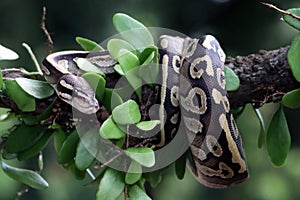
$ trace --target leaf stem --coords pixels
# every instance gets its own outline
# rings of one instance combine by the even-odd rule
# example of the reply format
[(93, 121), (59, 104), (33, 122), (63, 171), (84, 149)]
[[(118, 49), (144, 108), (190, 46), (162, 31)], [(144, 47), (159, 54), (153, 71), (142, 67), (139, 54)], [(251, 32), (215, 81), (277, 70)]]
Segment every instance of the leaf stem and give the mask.
[(281, 9), (272, 4), (263, 2), (260, 3), (262, 4), (272, 9), (273, 9), (282, 14), (291, 16), (291, 17), (296, 19), (300, 21), (300, 16), (298, 16), (292, 13)]
[(22, 45), (28, 52), (31, 57), (31, 58), (34, 63), (38, 73), (41, 75), (43, 75), (42, 71), (38, 62), (35, 55), (34, 54), (31, 48), (28, 44), (24, 43), (22, 43)]

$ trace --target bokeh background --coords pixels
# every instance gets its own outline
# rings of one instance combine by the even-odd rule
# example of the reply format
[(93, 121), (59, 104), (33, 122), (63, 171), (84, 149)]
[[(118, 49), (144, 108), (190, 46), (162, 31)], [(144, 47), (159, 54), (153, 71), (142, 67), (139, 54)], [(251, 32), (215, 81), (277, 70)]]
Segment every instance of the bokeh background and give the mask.
[[(125, 12), (150, 27), (161, 27), (175, 30), (190, 36), (195, 37), (208, 33), (215, 35), (219, 40), (227, 55), (233, 56), (250, 54), (261, 49), (271, 50), (289, 44), (297, 32), (282, 21), (279, 14), (262, 5), (256, 0), (243, 1), (239, 0), (187, 0), (183, 1), (175, 0), (92, 0), (39, 0), (0, 0), (0, 44), (15, 50), (20, 56), (20, 60), (0, 63), (0, 67), (24, 67), (28, 69), (33, 69), (33, 64), (27, 52), (21, 45), (24, 41), (30, 45), (40, 62), (47, 55), (48, 49), (46, 38), (40, 28), (43, 5), (47, 8), (46, 24), (54, 42), (54, 51), (81, 48), (75, 41), (76, 36), (86, 37), (101, 42), (116, 33), (112, 24), (112, 15), (117, 12)], [(248, 182), (228, 189), (216, 190), (206, 188), (200, 184), (187, 172), (184, 180), (179, 180), (175, 177), (173, 167), (168, 171), (161, 184), (151, 191), (153, 198), (158, 200), (179, 199), (250, 199), (265, 200), (300, 199), (300, 169), (299, 116), (299, 110), (291, 110), (285, 109), (292, 137), (292, 147), (287, 159), (286, 165), (281, 168), (274, 168), (270, 162), (265, 148), (258, 149), (257, 144), (259, 125), (250, 106), (247, 106), (244, 113), (237, 120), (243, 139), (251, 176)], [(31, 190), (21, 199), (61, 200), (76, 199), (95, 199), (96, 187), (83, 185), (89, 180), (78, 181), (69, 173), (56, 163), (52, 142), (48, 145), (45, 157), (45, 168), (43, 175), (50, 184), (49, 189), (42, 191)], [(0, 169), (0, 200), (13, 199), (22, 186), (9, 178)], [(292, 0), (278, 1), (273, 0), (269, 2), (284, 9), (295, 7), (300, 7), (300, 1)], [(274, 110), (276, 105), (271, 104), (261, 108), (267, 124)], [(36, 161), (32, 158), (32, 162), (20, 163), (27, 166), (36, 166)]]

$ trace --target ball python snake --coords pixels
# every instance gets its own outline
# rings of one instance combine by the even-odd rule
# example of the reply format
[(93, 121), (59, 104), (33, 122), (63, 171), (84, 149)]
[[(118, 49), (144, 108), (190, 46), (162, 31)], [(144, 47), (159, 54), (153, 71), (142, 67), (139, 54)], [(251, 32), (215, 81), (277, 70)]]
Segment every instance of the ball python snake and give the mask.
[[(159, 116), (161, 121), (166, 122), (161, 125), (159, 146), (163, 146), (174, 137), (180, 125), (184, 126), (187, 137), (190, 143), (190, 148), (194, 162), (188, 162), (188, 166), (190, 170), (195, 176), (198, 181), (206, 186), (213, 188), (223, 188), (243, 182), (248, 178), (248, 171), (240, 134), (235, 123), (233, 116), (230, 111), (230, 106), (227, 95), (224, 71), (225, 54), (220, 46), (218, 41), (211, 35), (206, 35), (198, 39), (184, 38), (162, 35), (158, 41), (160, 69), (160, 101)], [(89, 114), (96, 113), (99, 108), (99, 105), (91, 88), (85, 80), (79, 76), (82, 72), (76, 68), (75, 58), (85, 58), (102, 69), (106, 73), (112, 73), (112, 68), (117, 62), (111, 57), (107, 51), (97, 52), (75, 51), (63, 51), (51, 54), (44, 59), (42, 69), (45, 78), (54, 88), (59, 98), (84, 113)]]

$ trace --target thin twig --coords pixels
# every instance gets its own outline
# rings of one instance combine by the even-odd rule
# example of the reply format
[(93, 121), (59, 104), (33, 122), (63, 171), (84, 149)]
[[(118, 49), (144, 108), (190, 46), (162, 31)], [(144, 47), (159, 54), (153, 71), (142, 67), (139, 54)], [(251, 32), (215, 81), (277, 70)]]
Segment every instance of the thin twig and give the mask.
[(41, 28), (46, 36), (47, 38), (47, 43), (49, 47), (49, 51), (48, 52), (49, 54), (52, 53), (53, 49), (53, 41), (51, 37), (49, 32), (48, 31), (46, 27), (45, 20), (46, 22), (46, 8), (44, 5), (43, 9), (42, 20), (41, 24)]
[(116, 159), (122, 155), (123, 155), (123, 153), (125, 152), (121, 151), (109, 160), (106, 162), (102, 164), (101, 164), (99, 168), (102, 168), (107, 166), (111, 163)]
[(36, 57), (33, 52), (31, 48), (28, 44), (24, 43), (22, 43), (22, 45), (28, 52), (31, 57), (31, 58), (34, 63), (37, 70), (40, 75), (43, 75), (43, 73), (40, 67), (39, 62), (38, 62)]
[(291, 16), (291, 17), (296, 19), (300, 21), (300, 16), (298, 16), (292, 13), (281, 9), (277, 7), (272, 4), (263, 2), (260, 3), (264, 5), (265, 5), (270, 8), (273, 9), (282, 14)]

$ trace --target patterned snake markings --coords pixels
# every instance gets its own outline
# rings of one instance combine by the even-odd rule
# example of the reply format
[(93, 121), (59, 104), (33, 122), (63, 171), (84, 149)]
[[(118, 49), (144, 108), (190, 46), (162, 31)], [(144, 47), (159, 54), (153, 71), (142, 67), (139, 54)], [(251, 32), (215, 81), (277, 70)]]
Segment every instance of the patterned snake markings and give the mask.
[[(160, 69), (159, 84), (160, 88), (159, 101), (160, 105), (158, 114), (161, 121), (161, 130), (157, 147), (162, 148), (173, 139), (180, 126), (184, 126), (187, 137), (189, 141), (194, 163), (188, 163), (189, 168), (195, 176), (199, 182), (209, 187), (216, 188), (224, 188), (244, 181), (249, 177), (240, 135), (230, 110), (230, 105), (227, 96), (224, 69), (225, 55), (217, 40), (210, 34), (197, 39), (175, 37), (164, 35), (158, 40)], [(85, 58), (93, 64), (101, 68), (104, 73), (113, 73), (113, 66), (117, 63), (107, 52), (63, 51), (48, 55), (44, 60), (42, 69), (45, 78), (54, 88), (59, 98), (85, 114), (92, 114), (98, 111), (99, 105), (91, 88), (83, 78), (79, 77), (80, 73), (74, 61), (77, 58)]]

